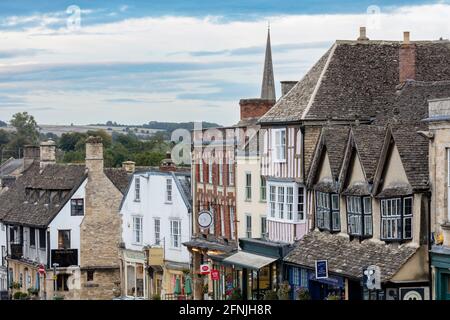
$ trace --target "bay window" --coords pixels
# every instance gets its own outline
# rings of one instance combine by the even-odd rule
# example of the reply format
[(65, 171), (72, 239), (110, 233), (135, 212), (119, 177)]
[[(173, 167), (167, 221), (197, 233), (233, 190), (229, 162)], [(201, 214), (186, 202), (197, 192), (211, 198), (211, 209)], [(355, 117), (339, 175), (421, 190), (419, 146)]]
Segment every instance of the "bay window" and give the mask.
[(278, 187), (277, 206), (278, 204), (278, 218), (283, 219), (284, 219), (284, 187)]
[(284, 220), (288, 222), (300, 222), (304, 220), (304, 187), (297, 187), (295, 183), (282, 185), (276, 182), (273, 184), (269, 183), (268, 190), (268, 199), (269, 203), (268, 207), (267, 216), (269, 219)]
[(274, 129), (273, 132), (273, 157), (275, 162), (284, 162), (286, 158), (286, 129)]
[(304, 214), (304, 204), (305, 204), (304, 200), (305, 194), (304, 196), (304, 191), (305, 191), (303, 187), (299, 187), (298, 189), (298, 193), (297, 212), (297, 220), (299, 221), (303, 221), (305, 217)]
[(339, 195), (334, 193), (327, 193), (316, 191), (316, 225), (319, 229), (323, 230), (336, 231), (340, 231), (340, 223), (339, 200)]
[(346, 198), (347, 207), (348, 234), (352, 236), (364, 237), (368, 237), (372, 236), (372, 214), (371, 197), (349, 196)]
[(293, 187), (287, 187), (287, 200), (286, 198), (287, 218), (288, 220), (292, 220), (293, 218), (293, 204), (294, 200), (293, 191)]
[(407, 197), (400, 197), (384, 199), (381, 200), (381, 240), (403, 240), (412, 239), (412, 229), (413, 207), (413, 198), (409, 196)]

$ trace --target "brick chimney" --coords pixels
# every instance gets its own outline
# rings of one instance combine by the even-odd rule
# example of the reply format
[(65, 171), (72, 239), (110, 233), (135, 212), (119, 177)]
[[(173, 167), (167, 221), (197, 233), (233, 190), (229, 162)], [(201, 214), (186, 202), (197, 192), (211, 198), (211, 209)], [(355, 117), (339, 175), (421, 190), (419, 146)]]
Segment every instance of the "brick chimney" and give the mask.
[(135, 172), (135, 162), (131, 161), (125, 161), (122, 163), (122, 167), (127, 173), (131, 174)]
[(366, 35), (366, 27), (362, 26), (364, 27), (360, 27), (359, 31), (360, 33), (358, 39), (357, 37), (357, 41), (369, 41), (369, 39)]
[(39, 161), (40, 159), (40, 148), (39, 146), (29, 145), (25, 145), (24, 148), (24, 153), (23, 157), (24, 161), (24, 168), (26, 168), (32, 163), (35, 161)]
[(176, 171), (177, 169), (175, 162), (172, 161), (171, 157), (171, 153), (169, 150), (166, 154), (166, 158), (161, 161), (159, 169), (160, 169), (160, 171), (168, 172), (172, 171)]
[(281, 88), (282, 96), (283, 96), (289, 92), (298, 82), (296, 81), (281, 81)]
[(275, 100), (269, 100), (257, 98), (252, 99), (241, 99), (239, 103), (240, 107), (240, 120), (255, 118), (259, 118), (265, 114), (266, 112), (270, 110), (275, 103)]
[(103, 148), (102, 137), (97, 137), (91, 136), (86, 139), (86, 153), (85, 164), (87, 169), (89, 173), (94, 173), (103, 172), (104, 165), (103, 152)]
[(404, 32), (404, 38), (399, 51), (399, 82), (402, 83), (406, 82), (408, 80), (415, 80), (416, 76), (416, 49), (415, 44), (410, 43), (410, 32)]
[(56, 162), (56, 144), (53, 140), (49, 139), (51, 140), (41, 142), (40, 147), (40, 167), (41, 169), (45, 168), (45, 166), (53, 164), (57, 163)]

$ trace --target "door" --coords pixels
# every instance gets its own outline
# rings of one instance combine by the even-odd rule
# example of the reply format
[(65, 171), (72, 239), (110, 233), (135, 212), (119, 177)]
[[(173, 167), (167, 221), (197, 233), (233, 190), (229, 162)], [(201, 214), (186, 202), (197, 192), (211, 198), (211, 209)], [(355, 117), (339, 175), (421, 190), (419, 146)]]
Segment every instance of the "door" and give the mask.
[(448, 273), (442, 273), (441, 275), (441, 279), (442, 287), (441, 285), (442, 290), (441, 295), (441, 300), (450, 300), (450, 274)]

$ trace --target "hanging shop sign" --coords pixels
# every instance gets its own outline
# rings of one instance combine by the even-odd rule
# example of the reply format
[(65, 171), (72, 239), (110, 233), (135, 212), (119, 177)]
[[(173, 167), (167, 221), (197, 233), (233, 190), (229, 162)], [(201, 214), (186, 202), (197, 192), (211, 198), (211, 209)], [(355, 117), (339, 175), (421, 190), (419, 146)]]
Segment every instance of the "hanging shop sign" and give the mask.
[(203, 274), (209, 274), (211, 272), (210, 267), (208, 264), (204, 264), (200, 265), (200, 273)]
[(211, 273), (211, 279), (215, 281), (219, 280), (220, 279), (220, 275), (219, 270), (213, 269), (212, 269), (210, 273)]
[(328, 277), (328, 264), (327, 260), (316, 260), (315, 263), (315, 273), (316, 279), (327, 279)]

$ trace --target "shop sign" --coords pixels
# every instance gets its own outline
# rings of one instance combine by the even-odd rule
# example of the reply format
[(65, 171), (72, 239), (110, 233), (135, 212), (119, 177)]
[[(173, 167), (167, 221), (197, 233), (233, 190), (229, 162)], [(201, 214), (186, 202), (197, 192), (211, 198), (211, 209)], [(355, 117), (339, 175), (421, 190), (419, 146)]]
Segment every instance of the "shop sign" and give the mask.
[(200, 273), (203, 274), (209, 274), (210, 272), (210, 266), (207, 264), (204, 264), (200, 265)]
[(315, 263), (315, 273), (316, 279), (327, 279), (328, 277), (328, 265), (327, 260), (316, 260)]
[(220, 276), (219, 270), (213, 269), (211, 271), (211, 279), (216, 281), (219, 280)]

